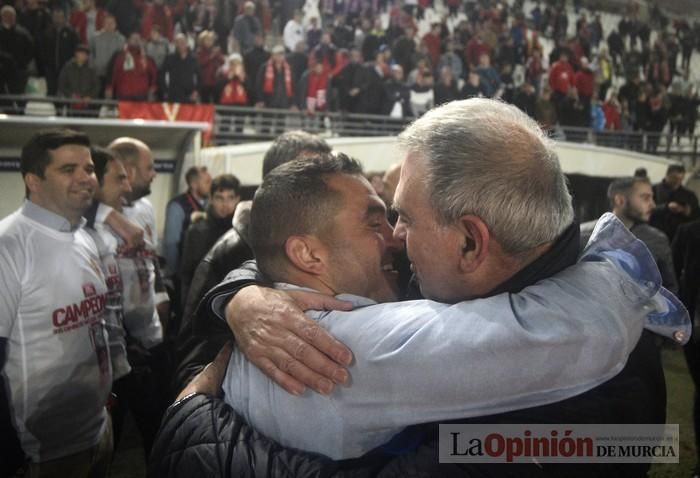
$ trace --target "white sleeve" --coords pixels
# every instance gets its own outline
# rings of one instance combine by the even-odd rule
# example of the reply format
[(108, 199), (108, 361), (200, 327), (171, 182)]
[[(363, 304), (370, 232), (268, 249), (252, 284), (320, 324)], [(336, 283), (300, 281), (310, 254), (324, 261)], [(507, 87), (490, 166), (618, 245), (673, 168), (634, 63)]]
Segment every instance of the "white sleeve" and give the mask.
[(111, 207), (101, 202), (100, 202), (97, 209), (95, 221), (98, 223), (105, 223), (106, 219), (109, 215), (114, 209)]
[(9, 337), (11, 331), (18, 314), (20, 299), (21, 301), (21, 275), (17, 265), (17, 254), (11, 250), (12, 246), (4, 241), (0, 240), (0, 337)]
[[(580, 394), (610, 379), (622, 370), (641, 333), (648, 311), (619, 299), (620, 283), (617, 274), (606, 280), (601, 275), (595, 287), (584, 285), (593, 295), (580, 294), (581, 287), (564, 290), (554, 280), (535, 285), (516, 295), (503, 295), (448, 306), (428, 301), (419, 301), (369, 307), (363, 328), (343, 320), (329, 326), (330, 332), (354, 351), (357, 366), (351, 367), (352, 385), (334, 394), (336, 410), (351, 423), (373, 429), (414, 424), (458, 417), (482, 416), (551, 403)], [(590, 297), (606, 297), (593, 301)]]

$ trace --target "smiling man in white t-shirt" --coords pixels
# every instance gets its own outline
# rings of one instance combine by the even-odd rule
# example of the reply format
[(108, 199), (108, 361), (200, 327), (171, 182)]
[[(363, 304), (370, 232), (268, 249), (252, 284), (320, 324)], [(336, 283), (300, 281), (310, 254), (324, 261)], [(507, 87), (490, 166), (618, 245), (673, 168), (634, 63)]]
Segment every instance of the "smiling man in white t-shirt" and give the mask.
[(8, 393), (7, 406), (0, 414), (14, 429), (0, 431), (4, 439), (17, 437), (22, 450), (3, 450), (3, 455), (11, 452), (15, 466), (26, 456), (29, 476), (101, 477), (107, 475), (112, 451), (111, 427), (105, 406), (112, 382), (112, 371), (105, 324), (106, 286), (96, 245), (83, 227), (83, 213), (92, 203), (96, 182), (88, 137), (83, 133), (61, 129), (38, 132), (22, 149), (21, 170), (27, 192), (27, 199), (19, 210), (0, 221), (0, 371)]

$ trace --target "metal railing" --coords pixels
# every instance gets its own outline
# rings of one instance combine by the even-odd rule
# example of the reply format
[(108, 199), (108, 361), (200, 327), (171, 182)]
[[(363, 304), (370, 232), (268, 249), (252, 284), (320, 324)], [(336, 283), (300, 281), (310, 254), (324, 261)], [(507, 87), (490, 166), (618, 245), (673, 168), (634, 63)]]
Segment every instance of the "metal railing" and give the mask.
[[(302, 129), (327, 137), (370, 136), (395, 136), (402, 131), (412, 118), (397, 119), (381, 115), (367, 115), (338, 112), (323, 112), (310, 115), (302, 111), (215, 105), (214, 131), (210, 141), (211, 146), (246, 143), (271, 140), (283, 131), (294, 129)], [(624, 149), (683, 161), (695, 167), (700, 156), (698, 135), (686, 135), (678, 136), (665, 132), (595, 131), (589, 128), (557, 127), (551, 133), (554, 139)], [(118, 118), (118, 102), (114, 100), (91, 100), (81, 105), (72, 99), (48, 97), (0, 95), (0, 113), (14, 115), (57, 116), (97, 118)]]

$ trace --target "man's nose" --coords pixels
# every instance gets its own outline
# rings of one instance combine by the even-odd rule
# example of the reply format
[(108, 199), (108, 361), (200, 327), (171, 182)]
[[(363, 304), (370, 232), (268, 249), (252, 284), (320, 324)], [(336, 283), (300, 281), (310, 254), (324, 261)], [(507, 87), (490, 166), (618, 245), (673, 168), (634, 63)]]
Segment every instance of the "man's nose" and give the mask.
[(394, 251), (402, 251), (405, 247), (403, 238), (397, 237), (396, 229), (395, 229), (387, 222), (385, 227), (383, 231), (385, 242), (387, 249)]

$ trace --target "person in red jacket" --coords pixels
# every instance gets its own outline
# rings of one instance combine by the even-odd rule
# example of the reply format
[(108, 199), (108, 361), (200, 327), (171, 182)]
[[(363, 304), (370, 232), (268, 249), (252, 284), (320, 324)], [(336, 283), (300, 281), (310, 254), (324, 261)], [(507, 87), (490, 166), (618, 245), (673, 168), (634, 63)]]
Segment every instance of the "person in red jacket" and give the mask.
[(123, 100), (142, 101), (154, 99), (157, 83), (157, 73), (154, 61), (146, 55), (141, 42), (141, 38), (139, 32), (134, 32), (129, 35), (127, 43), (122, 51), (114, 56), (111, 81), (106, 88), (105, 94), (108, 98), (112, 97)]
[(224, 63), (224, 56), (219, 46), (215, 46), (216, 35), (214, 32), (205, 30), (201, 32), (198, 38), (198, 46), (196, 56), (199, 69), (199, 84), (201, 101), (205, 103), (214, 103), (217, 98), (217, 72)]
[(316, 63), (319, 62), (323, 64), (323, 72), (331, 77), (331, 78), (337, 75), (342, 69), (345, 63), (342, 55), (332, 42), (331, 34), (327, 32), (324, 32), (321, 37), (320, 43), (310, 52), (308, 62), (308, 69), (313, 70)]
[(585, 117), (590, 117), (591, 107), (591, 100), (594, 90), (594, 75), (591, 69), (587, 57), (580, 57), (580, 69), (574, 74), (574, 83), (579, 95), (579, 98), (584, 107), (584, 111), (587, 116)]
[(602, 106), (605, 117), (605, 128), (611, 130), (621, 130), (621, 106), (616, 95), (613, 94)]
[(482, 54), (490, 54), (491, 50), (490, 46), (482, 40), (482, 35), (480, 30), (477, 30), (473, 37), (469, 40), (465, 48), (465, 59), (468, 65), (476, 67), (479, 63), (479, 60)]
[(425, 44), (429, 52), (430, 60), (431, 65), (437, 65), (440, 57), (441, 49), (441, 41), (440, 37), (441, 27), (440, 23), (435, 22), (431, 24), (431, 30), (423, 36), (422, 40)]
[(574, 76), (575, 76), (573, 68), (569, 62), (569, 58), (567, 53), (563, 52), (560, 55), (559, 60), (552, 64), (550, 68), (548, 81), (549, 85), (552, 90), (552, 100), (557, 106), (566, 98), (570, 88), (575, 86)]
[(81, 44), (90, 44), (95, 34), (103, 29), (105, 22), (105, 18), (108, 13), (104, 8), (97, 8), (95, 4), (95, 0), (83, 0), (83, 9), (78, 9), (74, 10), (70, 17), (70, 23), (79, 35)]
[[(219, 70), (218, 77), (224, 84), (219, 97), (219, 104), (227, 106), (238, 106), (245, 107), (248, 103), (248, 95), (245, 87), (246, 81), (246, 75), (242, 55), (235, 53), (229, 56), (226, 64)], [(220, 112), (222, 118), (220, 124), (220, 130), (224, 132), (228, 132), (233, 128), (237, 134), (242, 133), (245, 120), (245, 115), (238, 114), (232, 110), (225, 109)]]
[(173, 41), (173, 13), (169, 6), (165, 4), (165, 0), (154, 0), (153, 2), (149, 2), (144, 5), (141, 29), (143, 38), (150, 38), (150, 33), (153, 25), (156, 24), (160, 25), (162, 34), (171, 42)]

